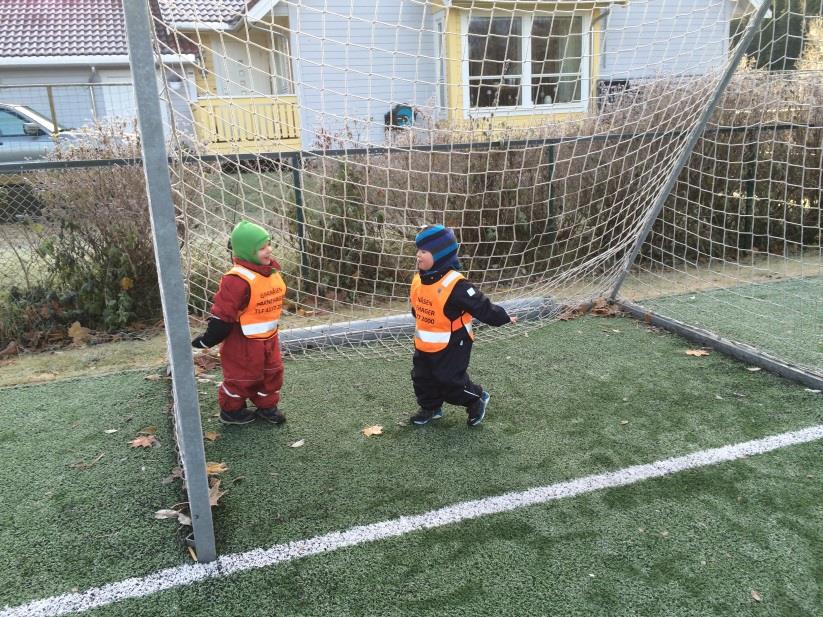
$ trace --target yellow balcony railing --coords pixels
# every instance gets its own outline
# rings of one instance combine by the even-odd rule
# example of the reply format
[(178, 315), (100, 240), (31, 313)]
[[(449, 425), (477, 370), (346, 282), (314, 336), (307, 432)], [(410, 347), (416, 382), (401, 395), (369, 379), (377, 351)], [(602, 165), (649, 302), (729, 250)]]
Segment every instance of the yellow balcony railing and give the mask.
[(221, 151), (231, 148), (243, 151), (261, 151), (275, 147), (281, 147), (285, 149), (299, 149), (300, 123), (296, 95), (272, 97), (239, 97), (201, 98), (193, 103), (193, 117), (196, 127), (198, 139), (211, 149)]

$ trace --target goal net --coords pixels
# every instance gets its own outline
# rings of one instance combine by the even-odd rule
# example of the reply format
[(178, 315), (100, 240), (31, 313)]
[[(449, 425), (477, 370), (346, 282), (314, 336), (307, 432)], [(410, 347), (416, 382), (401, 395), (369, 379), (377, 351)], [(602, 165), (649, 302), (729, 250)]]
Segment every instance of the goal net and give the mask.
[(491, 329), (482, 339), (514, 335), (558, 319), (566, 319), (616, 296), (813, 369), (821, 366), (822, 306), (820, 228), (823, 38), (820, 1), (776, 1), (767, 14), (758, 0), (593, 0), (568, 2), (463, 0), (158, 0), (152, 3), (156, 51), (178, 60), (159, 64), (168, 105), (172, 178), (192, 313), (204, 317), (220, 278), (230, 265), (226, 244), (230, 228), (243, 218), (269, 228), (290, 291), (282, 337), (290, 351), (313, 348), (329, 353), (390, 355), (414, 331), (407, 300), (414, 266), (414, 236), (424, 224), (444, 224), (456, 230), (462, 271), (483, 291), (521, 317), (525, 326)]

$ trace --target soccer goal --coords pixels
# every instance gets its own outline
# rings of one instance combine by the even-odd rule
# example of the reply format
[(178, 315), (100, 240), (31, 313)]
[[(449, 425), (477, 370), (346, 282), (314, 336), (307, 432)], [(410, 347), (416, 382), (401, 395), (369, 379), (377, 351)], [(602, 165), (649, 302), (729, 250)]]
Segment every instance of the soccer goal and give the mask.
[[(593, 0), (561, 2), (530, 0), (159, 0), (127, 8), (146, 165), (155, 216), (158, 253), (171, 260), (163, 273), (166, 318), (203, 317), (230, 258), (225, 245), (231, 227), (243, 218), (270, 228), (289, 292), (281, 339), (288, 353), (311, 356), (386, 356), (406, 352), (414, 326), (406, 301), (414, 268), (414, 234), (424, 224), (453, 226), (461, 244), (459, 257), (468, 277), (520, 318), (519, 327), (490, 330), (480, 338), (488, 342), (593, 310), (622, 311), (818, 389), (823, 381), (823, 253), (821, 249), (821, 194), (823, 179), (823, 14), (819, 0)], [(188, 342), (179, 337), (175, 384), (178, 430), (201, 445), (186, 466), (189, 484), (202, 455), (199, 423)], [(208, 510), (204, 472), (200, 472), (201, 507)]]

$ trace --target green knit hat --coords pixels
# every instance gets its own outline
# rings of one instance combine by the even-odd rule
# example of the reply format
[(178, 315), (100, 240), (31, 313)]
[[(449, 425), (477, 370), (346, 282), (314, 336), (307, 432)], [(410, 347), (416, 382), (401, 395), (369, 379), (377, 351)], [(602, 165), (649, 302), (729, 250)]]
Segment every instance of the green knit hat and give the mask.
[(230, 237), (233, 256), (238, 259), (258, 264), (257, 253), (266, 243), (270, 241), (270, 235), (264, 228), (248, 221), (243, 220), (238, 223), (232, 231)]

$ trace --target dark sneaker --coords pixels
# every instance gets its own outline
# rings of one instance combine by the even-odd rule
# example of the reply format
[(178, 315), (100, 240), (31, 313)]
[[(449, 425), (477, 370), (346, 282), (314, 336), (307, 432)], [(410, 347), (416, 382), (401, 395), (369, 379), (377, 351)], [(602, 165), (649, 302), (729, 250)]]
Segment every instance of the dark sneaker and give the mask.
[(247, 408), (245, 407), (235, 412), (220, 411), (219, 419), (221, 423), (229, 425), (243, 425), (248, 424), (254, 421), (254, 414)]
[(411, 417), (410, 421), (416, 425), (424, 425), (435, 419), (439, 419), (443, 417), (443, 412), (441, 408), (427, 410), (420, 408), (416, 414)]
[(490, 396), (488, 392), (484, 391), (479, 399), (467, 408), (468, 414), (467, 423), (469, 427), (473, 427), (479, 425), (484, 419)]
[(273, 424), (278, 425), (283, 424), (286, 420), (284, 415), (276, 406), (272, 408), (258, 408), (256, 412), (259, 417)]

